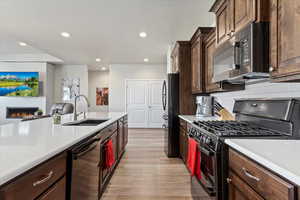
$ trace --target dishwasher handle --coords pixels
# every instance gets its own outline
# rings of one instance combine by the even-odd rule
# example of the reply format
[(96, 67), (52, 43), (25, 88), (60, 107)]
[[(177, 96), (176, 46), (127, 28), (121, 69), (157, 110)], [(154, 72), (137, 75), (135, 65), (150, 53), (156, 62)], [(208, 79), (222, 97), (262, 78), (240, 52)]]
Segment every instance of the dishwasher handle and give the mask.
[(100, 138), (95, 138), (97, 139), (94, 139), (89, 142), (83, 146), (79, 148), (77, 149), (79, 150), (74, 150), (72, 153), (74, 161), (75, 160), (79, 159), (81, 157), (87, 153), (91, 151), (97, 147), (98, 143), (100, 140)]

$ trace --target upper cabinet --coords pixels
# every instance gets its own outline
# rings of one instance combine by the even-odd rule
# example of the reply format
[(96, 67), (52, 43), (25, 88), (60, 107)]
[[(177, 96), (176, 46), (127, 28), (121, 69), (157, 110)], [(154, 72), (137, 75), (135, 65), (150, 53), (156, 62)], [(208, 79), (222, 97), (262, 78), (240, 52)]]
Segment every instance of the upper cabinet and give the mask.
[(204, 59), (204, 48), (203, 43), (204, 37), (214, 28), (208, 27), (199, 27), (191, 39), (191, 54), (192, 80), (191, 79), (192, 93), (194, 94), (201, 93), (205, 92), (204, 83), (205, 64)]
[(205, 88), (206, 92), (210, 93), (213, 92), (217, 92), (222, 91), (220, 84), (216, 83), (213, 82), (213, 56), (216, 46), (216, 39), (215, 34), (216, 34), (215, 30), (212, 30), (210, 34), (208, 34), (204, 41), (205, 63)]
[(195, 99), (192, 94), (191, 79), (192, 74), (191, 70), (191, 45), (190, 41), (177, 41), (172, 52), (171, 56), (173, 73), (179, 73), (179, 114), (187, 114), (185, 115), (194, 114), (195, 112)]
[(269, 21), (269, 10), (268, 4), (269, 0), (216, 0), (212, 7), (210, 11), (216, 13), (216, 45), (218, 46), (224, 42), (230, 39), (234, 34), (236, 32), (240, 30), (250, 23), (252, 22)]
[(271, 61), (270, 70), (272, 78), (276, 81), (300, 81), (300, 30), (298, 27), (300, 20), (299, 10), (300, 6), (300, 1), (290, 0), (271, 0), (271, 23), (270, 34), (271, 38), (270, 49), (270, 55)]
[(230, 24), (231, 18), (230, 9), (230, 5), (228, 0), (224, 0), (222, 3), (219, 1), (218, 7), (214, 8), (213, 12), (215, 12), (216, 16), (216, 44), (218, 45), (224, 42), (230, 38), (231, 34), (231, 29)]

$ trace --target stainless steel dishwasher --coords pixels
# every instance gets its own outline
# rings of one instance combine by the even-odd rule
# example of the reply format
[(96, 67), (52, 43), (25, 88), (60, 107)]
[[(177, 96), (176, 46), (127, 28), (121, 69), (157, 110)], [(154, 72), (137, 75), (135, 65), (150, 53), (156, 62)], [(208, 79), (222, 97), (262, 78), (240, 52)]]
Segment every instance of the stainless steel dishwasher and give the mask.
[(69, 154), (71, 162), (71, 168), (72, 168), (70, 176), (70, 194), (71, 196), (67, 199), (76, 200), (97, 200), (99, 197), (99, 174), (100, 168), (99, 170), (100, 156), (100, 138), (99, 134), (95, 136), (73, 148), (70, 154)]

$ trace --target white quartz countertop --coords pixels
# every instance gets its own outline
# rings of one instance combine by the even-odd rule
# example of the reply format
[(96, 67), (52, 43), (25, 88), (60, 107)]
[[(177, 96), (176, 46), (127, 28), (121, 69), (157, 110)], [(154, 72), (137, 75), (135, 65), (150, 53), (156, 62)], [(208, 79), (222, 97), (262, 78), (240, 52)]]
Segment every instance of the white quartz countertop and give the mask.
[(300, 186), (300, 161), (299, 157), (300, 147), (300, 140), (276, 140), (254, 139), (226, 139), (225, 142), (226, 144), (250, 158), (254, 160), (262, 165), (278, 174), (296, 184)]
[[(99, 131), (105, 127), (126, 115), (126, 113), (109, 112), (107, 113), (91, 113), (86, 114), (88, 119), (107, 119), (109, 120), (97, 126), (87, 126), (83, 127), (77, 126), (70, 126), (54, 125), (51, 118), (46, 118), (37, 120), (5, 124), (0, 126), (0, 185), (1, 185), (34, 167), (61, 152), (62, 152), (75, 144)], [(62, 119), (62, 123), (71, 122), (73, 115), (65, 115)]]
[(212, 120), (216, 120), (219, 118), (214, 116), (212, 117), (198, 117), (194, 115), (179, 115), (179, 119), (180, 118), (188, 122), (189, 123), (193, 123), (195, 121), (200, 121), (198, 120), (203, 121)]

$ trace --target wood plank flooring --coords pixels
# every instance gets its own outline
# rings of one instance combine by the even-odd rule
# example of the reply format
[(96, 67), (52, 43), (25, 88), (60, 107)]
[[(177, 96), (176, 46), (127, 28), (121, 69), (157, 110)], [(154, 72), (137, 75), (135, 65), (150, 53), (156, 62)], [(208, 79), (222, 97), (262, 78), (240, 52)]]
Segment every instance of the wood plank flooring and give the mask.
[[(163, 150), (164, 134), (161, 129), (129, 129), (129, 142), (127, 146), (126, 151), (107, 188), (101, 200), (192, 200), (191, 196), (190, 177), (188, 172), (182, 161), (178, 158), (167, 158)], [(208, 200), (204, 196), (203, 200)]]

